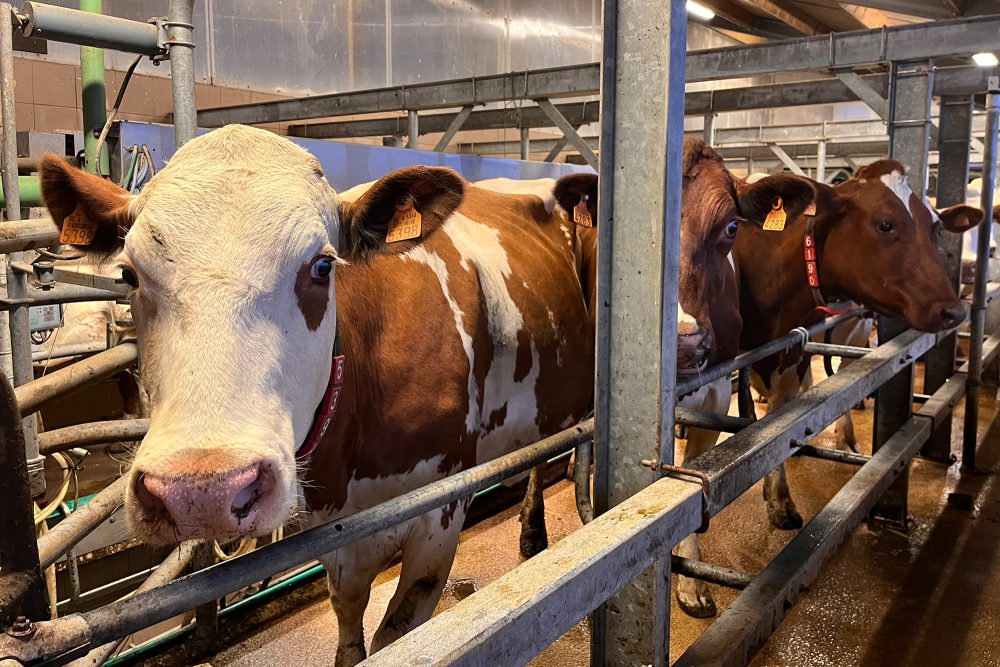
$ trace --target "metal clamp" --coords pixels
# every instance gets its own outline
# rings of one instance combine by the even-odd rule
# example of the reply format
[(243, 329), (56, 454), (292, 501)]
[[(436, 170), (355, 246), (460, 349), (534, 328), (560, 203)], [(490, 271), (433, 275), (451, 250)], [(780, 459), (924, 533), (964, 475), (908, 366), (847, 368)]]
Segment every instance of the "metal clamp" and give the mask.
[(702, 517), (702, 524), (695, 532), (700, 534), (707, 532), (711, 517), (709, 509), (710, 491), (710, 479), (706, 473), (701, 471), (665, 463), (660, 463), (651, 459), (641, 461), (641, 465), (648, 467), (655, 472), (667, 473), (667, 475), (676, 478), (677, 476), (688, 477), (692, 477), (698, 480), (701, 484), (703, 496)]

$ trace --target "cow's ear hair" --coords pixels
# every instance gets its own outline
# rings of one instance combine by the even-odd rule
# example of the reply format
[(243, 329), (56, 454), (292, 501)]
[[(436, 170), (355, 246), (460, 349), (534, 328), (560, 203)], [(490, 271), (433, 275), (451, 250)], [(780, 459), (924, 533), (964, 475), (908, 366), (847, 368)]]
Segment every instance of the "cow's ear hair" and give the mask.
[(980, 208), (975, 207), (964, 204), (960, 204), (939, 211), (938, 214), (945, 229), (955, 233), (960, 233), (977, 226), (982, 222), (985, 216), (983, 212)]
[(598, 196), (598, 175), (591, 173), (578, 173), (560, 177), (554, 187), (554, 196), (559, 205), (572, 217), (574, 209), (583, 198), (587, 197), (587, 207), (592, 221), (596, 226), (597, 220)]
[(72, 166), (62, 158), (52, 153), (42, 155), (39, 165), (39, 177), (43, 201), (56, 225), (62, 230), (68, 218), (72, 218), (74, 225), (93, 229), (93, 238), (87, 244), (74, 246), (100, 262), (120, 252), (125, 234), (134, 221), (130, 205), (132, 199), (129, 193), (112, 182)]
[[(740, 214), (751, 223), (761, 227), (779, 197), (789, 221), (810, 209), (811, 206), (819, 206), (818, 197), (818, 184), (804, 177), (783, 174), (767, 177), (753, 183), (737, 182), (737, 191)], [(822, 210), (811, 214), (824, 214)]]
[[(341, 206), (341, 255), (348, 260), (365, 259), (377, 254), (403, 253), (417, 246), (444, 223), (459, 206), (463, 199), (465, 185), (461, 177), (451, 169), (432, 167), (411, 167), (395, 171), (378, 180), (354, 203), (343, 202)], [(420, 236), (411, 239), (387, 242), (390, 224), (399, 209), (411, 206), (420, 214)]]

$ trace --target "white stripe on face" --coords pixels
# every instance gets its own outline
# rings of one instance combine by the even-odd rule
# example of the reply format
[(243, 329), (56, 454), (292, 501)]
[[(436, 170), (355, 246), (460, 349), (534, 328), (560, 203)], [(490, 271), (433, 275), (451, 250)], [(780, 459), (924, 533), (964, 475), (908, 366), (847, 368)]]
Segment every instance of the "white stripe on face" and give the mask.
[(677, 331), (678, 335), (690, 335), (695, 334), (699, 331), (699, 327), (695, 318), (685, 312), (678, 301), (677, 308)]
[(898, 171), (894, 171), (890, 173), (882, 175), (880, 179), (901, 201), (912, 218), (913, 213), (910, 207), (912, 192), (905, 174)]

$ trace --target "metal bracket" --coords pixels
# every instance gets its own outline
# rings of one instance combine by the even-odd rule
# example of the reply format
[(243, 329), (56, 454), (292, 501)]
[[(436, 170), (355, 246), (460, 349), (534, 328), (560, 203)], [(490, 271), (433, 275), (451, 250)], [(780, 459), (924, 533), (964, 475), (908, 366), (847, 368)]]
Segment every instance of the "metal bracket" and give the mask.
[(701, 471), (665, 463), (660, 463), (651, 459), (641, 461), (641, 465), (648, 467), (654, 471), (664, 473), (672, 477), (692, 477), (698, 480), (701, 484), (703, 495), (702, 524), (695, 532), (700, 533), (704, 533), (708, 530), (711, 517), (709, 509), (710, 491), (710, 479), (707, 474)]

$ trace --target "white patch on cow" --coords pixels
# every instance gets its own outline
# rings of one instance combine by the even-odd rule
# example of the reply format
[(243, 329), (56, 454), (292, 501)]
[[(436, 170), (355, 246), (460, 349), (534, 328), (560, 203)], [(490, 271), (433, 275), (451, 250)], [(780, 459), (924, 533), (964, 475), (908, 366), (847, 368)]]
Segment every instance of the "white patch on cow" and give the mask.
[(464, 322), (464, 314), (456, 300), (451, 296), (448, 285), (448, 269), (444, 261), (437, 254), (427, 251), (424, 245), (420, 245), (404, 254), (403, 258), (424, 264), (432, 270), (437, 278), (443, 294), (453, 314), (456, 329), (459, 335), (469, 363), (468, 386), (469, 410), (466, 420), (466, 428), (470, 433), (479, 428), (479, 422), (477, 406), (479, 402), (478, 389), (473, 372), (475, 359), (472, 336), (467, 332)]
[(695, 318), (685, 312), (679, 301), (677, 307), (677, 331), (678, 335), (689, 335), (697, 333), (699, 330), (699, 326)]
[(735, 275), (735, 267), (734, 258), (732, 252), (731, 252), (727, 255), (727, 259), (729, 263), (731, 268)]
[(548, 178), (528, 180), (517, 180), (506, 178), (495, 178), (475, 182), (474, 185), (490, 191), (507, 194), (524, 195), (534, 195), (541, 200), (548, 214), (552, 214), (555, 209), (556, 203), (554, 195), (555, 180)]
[(338, 197), (342, 200), (350, 203), (354, 203), (372, 187), (376, 181), (372, 181), (357, 185), (345, 191), (338, 193)]
[(567, 225), (560, 223), (560, 228), (564, 235), (567, 240), (567, 244), (571, 247), (573, 247), (574, 239), (574, 235), (572, 234), (570, 229)]
[(910, 208), (910, 204), (912, 192), (905, 173), (895, 170), (891, 173), (882, 175), (879, 180), (897, 196), (903, 204), (907, 211), (912, 216), (912, 212)]
[(554, 313), (547, 307), (546, 310), (554, 336), (554, 340), (557, 341), (556, 349), (556, 365), (562, 367), (562, 352), (565, 342), (564, 337), (560, 335), (559, 327), (556, 321)]

